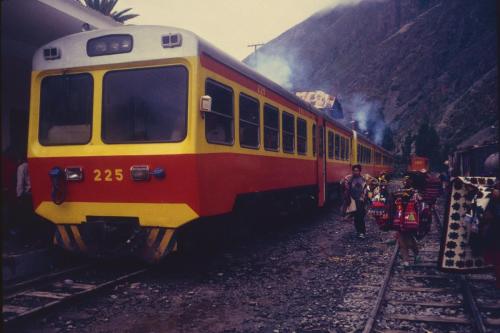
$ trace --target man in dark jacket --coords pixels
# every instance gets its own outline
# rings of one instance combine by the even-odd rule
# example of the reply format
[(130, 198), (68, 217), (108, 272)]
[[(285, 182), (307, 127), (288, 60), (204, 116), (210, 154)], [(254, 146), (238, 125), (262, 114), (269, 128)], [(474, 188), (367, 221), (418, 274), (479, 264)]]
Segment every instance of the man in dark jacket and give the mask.
[(366, 231), (364, 217), (365, 219), (365, 200), (367, 193), (367, 183), (365, 178), (361, 174), (362, 169), (360, 164), (352, 165), (352, 174), (345, 177), (343, 182), (344, 190), (344, 196), (347, 201), (347, 208), (350, 204), (350, 200), (354, 200), (356, 208), (354, 212), (348, 212), (353, 214), (355, 227), (357, 234), (358, 238), (364, 239)]

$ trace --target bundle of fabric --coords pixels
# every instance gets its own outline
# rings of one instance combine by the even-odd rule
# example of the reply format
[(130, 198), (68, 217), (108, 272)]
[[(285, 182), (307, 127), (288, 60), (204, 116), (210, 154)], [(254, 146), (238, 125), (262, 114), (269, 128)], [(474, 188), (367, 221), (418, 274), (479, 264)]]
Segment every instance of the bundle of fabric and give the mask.
[(477, 273), (492, 267), (485, 262), (485, 257), (490, 249), (485, 247), (481, 248), (480, 244), (487, 244), (486, 238), (491, 236), (486, 236), (483, 215), (489, 204), (495, 181), (495, 177), (458, 177), (453, 180), (451, 186), (451, 191), (447, 206), (439, 259), (439, 268), (445, 272)]

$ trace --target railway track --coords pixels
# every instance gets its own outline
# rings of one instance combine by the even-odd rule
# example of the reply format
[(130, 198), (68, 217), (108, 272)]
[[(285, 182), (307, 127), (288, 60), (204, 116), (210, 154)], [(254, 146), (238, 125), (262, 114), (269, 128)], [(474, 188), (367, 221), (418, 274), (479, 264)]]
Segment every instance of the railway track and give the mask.
[[(353, 288), (363, 291), (374, 299), (369, 316), (365, 318), (365, 325), (361, 332), (366, 333), (374, 332), (395, 333), (412, 331), (437, 333), (438, 332), (500, 332), (500, 292), (495, 289), (495, 277), (491, 274), (471, 275), (466, 276), (441, 273), (437, 268), (439, 236), (438, 230), (433, 231), (426, 239), (420, 251), (420, 255), (423, 261), (409, 267), (403, 267), (398, 256), (399, 249), (397, 243), (385, 268), (383, 276), (379, 273), (378, 278), (371, 276), (370, 282), (364, 285), (358, 285)], [(373, 291), (378, 291), (375, 298)]]
[(5, 327), (10, 327), (29, 317), (46, 313), (62, 305), (85, 297), (129, 279), (136, 277), (151, 269), (142, 265), (118, 264), (109, 264), (99, 263), (97, 264), (86, 264), (70, 268), (62, 271), (50, 273), (33, 279), (5, 287), (3, 291), (3, 322)]

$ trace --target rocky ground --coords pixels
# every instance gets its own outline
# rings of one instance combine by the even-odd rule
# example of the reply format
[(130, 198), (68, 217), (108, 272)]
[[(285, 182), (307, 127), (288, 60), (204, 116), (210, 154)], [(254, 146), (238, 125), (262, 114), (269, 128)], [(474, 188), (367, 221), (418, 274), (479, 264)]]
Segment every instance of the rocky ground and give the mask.
[[(366, 240), (356, 239), (352, 221), (344, 221), (335, 208), (327, 208), (306, 216), (282, 216), (278, 218), (264, 219), (242, 232), (231, 231), (223, 237), (209, 237), (192, 250), (171, 257), (149, 273), (134, 281), (130, 281), (42, 318), (25, 323), (23, 327), (16, 328), (17, 332), (235, 332), (354, 332), (364, 324), (364, 314), (357, 318), (343, 315), (349, 308), (344, 301), (349, 285), (363, 284), (367, 278), (366, 268), (372, 266), (374, 270), (381, 270), (394, 248), (383, 243), (393, 235), (380, 232), (372, 220), (367, 220), (368, 231)], [(371, 300), (360, 299), (357, 306), (363, 305), (369, 312)]]

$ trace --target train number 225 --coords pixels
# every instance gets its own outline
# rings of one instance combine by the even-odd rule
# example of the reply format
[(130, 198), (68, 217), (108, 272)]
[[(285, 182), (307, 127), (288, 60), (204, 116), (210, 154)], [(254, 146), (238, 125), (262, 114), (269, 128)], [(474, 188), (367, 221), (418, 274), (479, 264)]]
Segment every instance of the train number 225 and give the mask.
[(123, 169), (113, 169), (115, 170), (108, 169), (102, 170), (98, 169), (94, 169), (93, 171), (94, 177), (94, 181), (97, 182), (105, 181), (107, 182), (118, 181), (122, 181), (123, 179)]

